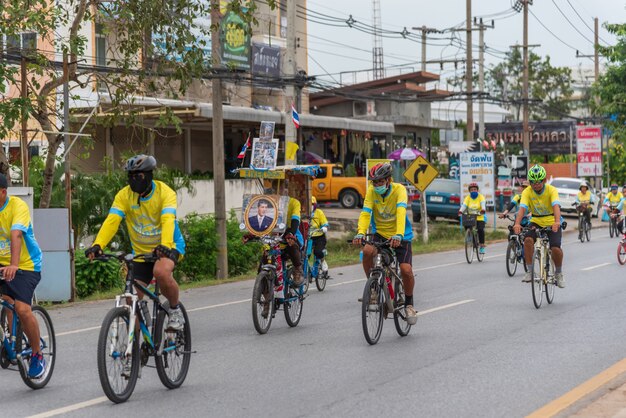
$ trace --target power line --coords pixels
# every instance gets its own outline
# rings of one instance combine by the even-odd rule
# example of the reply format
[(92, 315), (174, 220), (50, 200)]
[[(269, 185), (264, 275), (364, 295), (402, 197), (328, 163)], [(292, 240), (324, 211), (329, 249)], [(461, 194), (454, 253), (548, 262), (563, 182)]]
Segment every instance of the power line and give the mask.
[(553, 32), (535, 15), (533, 11), (529, 8), (529, 12), (545, 30), (546, 30), (555, 38), (563, 44), (571, 49), (575, 51), (579, 50), (576, 48), (564, 41)]
[(595, 41), (593, 41), (588, 38), (574, 25), (557, 4), (554, 0), (552, 0), (552, 2), (561, 14), (572, 27), (585, 39), (593, 45)]
[[(595, 34), (595, 31), (586, 21), (579, 13), (571, 2), (570, 0), (567, 0), (568, 3), (572, 9), (576, 14), (589, 30)], [(608, 42), (603, 39), (604, 38), (599, 37), (600, 40), (606, 44), (608, 44)]]

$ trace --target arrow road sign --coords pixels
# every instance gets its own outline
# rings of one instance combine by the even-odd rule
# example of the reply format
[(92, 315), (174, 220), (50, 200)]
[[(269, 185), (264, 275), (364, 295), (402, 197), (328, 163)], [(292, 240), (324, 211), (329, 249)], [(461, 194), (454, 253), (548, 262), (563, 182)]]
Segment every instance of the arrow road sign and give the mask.
[(410, 165), (404, 173), (404, 177), (419, 190), (423, 192), (434, 179), (438, 176), (438, 172), (427, 160), (420, 156)]

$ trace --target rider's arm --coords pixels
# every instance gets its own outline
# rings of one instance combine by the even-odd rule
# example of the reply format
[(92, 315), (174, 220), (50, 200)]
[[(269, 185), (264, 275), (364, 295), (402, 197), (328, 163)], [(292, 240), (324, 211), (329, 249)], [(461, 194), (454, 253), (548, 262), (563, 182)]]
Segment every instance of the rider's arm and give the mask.
[(289, 204), (291, 210), (287, 212), (291, 212), (290, 226), (287, 232), (295, 235), (297, 234), (300, 222), (301, 204), (297, 199), (291, 198)]
[(464, 212), (468, 209), (468, 205), (467, 205), (469, 198), (469, 196), (466, 196), (459, 210), (459, 212)]
[(481, 211), (487, 212), (486, 211), (486, 201), (483, 195), (481, 195), (481, 199), (480, 203), (481, 207)]
[(580, 192), (576, 195), (575, 202), (577, 205), (580, 204)]
[(103, 223), (97, 235), (93, 245), (98, 245), (103, 249), (109, 243), (116, 233), (122, 220), (125, 216), (125, 206), (123, 202), (123, 190), (117, 194), (107, 217)]
[(407, 211), (408, 197), (406, 189), (403, 185), (399, 189), (396, 204), (396, 234), (404, 237), (406, 230), (406, 223), (407, 217), (406, 213)]
[(171, 249), (176, 247), (174, 238), (176, 223), (177, 195), (173, 190), (163, 187), (163, 203), (161, 213), (161, 245)]
[(366, 234), (371, 222), (371, 218), (373, 211), (373, 206), (374, 202), (373, 195), (374, 191), (373, 186), (369, 186), (366, 194), (362, 210), (359, 217), (358, 223), (357, 234)]
[(515, 225), (521, 225), (522, 220), (524, 216), (527, 212), (530, 213), (529, 207), (530, 201), (528, 194), (525, 189), (521, 196), (519, 205), (519, 209), (517, 213), (515, 221)]
[(551, 204), (553, 208), (555, 223), (559, 223), (560, 225), (561, 215), (561, 209), (558, 192), (556, 188), (552, 188), (551, 191), (550, 200), (551, 198)]
[(319, 228), (321, 229), (326, 228), (326, 230), (329, 226), (328, 221), (323, 211), (319, 209), (317, 209), (316, 212), (316, 216), (318, 217), (319, 223)]

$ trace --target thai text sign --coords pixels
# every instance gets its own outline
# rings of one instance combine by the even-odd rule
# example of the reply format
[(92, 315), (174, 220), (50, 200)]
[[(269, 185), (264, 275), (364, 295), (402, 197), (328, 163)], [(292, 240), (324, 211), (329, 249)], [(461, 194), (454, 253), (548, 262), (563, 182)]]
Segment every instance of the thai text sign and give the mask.
[(467, 186), (471, 183), (477, 183), (479, 187), (479, 191), (485, 198), (487, 206), (494, 206), (495, 173), (494, 154), (491, 152), (474, 152), (470, 153), (460, 153), (460, 178), (462, 199), (469, 194)]
[(583, 177), (592, 176), (602, 176), (602, 130), (601, 126), (579, 126), (576, 128), (577, 148), (578, 176)]
[(257, 44), (252, 44), (252, 71), (254, 74), (267, 75), (276, 77), (280, 77), (280, 71), (281, 51), (280, 47), (272, 47), (267, 45)]
[[(532, 154), (569, 154), (576, 151), (575, 146), (572, 136), (574, 125), (574, 121), (540, 121), (540, 122), (529, 122), (529, 138), (530, 150)], [(485, 136), (488, 141), (494, 140), (498, 144), (501, 140), (506, 144), (523, 145), (523, 126), (521, 122), (512, 122), (508, 123), (485, 123)]]
[(250, 49), (251, 49), (249, 25), (235, 12), (230, 11), (222, 18), (220, 30), (220, 35), (222, 58), (222, 64), (228, 67), (245, 70), (250, 70)]

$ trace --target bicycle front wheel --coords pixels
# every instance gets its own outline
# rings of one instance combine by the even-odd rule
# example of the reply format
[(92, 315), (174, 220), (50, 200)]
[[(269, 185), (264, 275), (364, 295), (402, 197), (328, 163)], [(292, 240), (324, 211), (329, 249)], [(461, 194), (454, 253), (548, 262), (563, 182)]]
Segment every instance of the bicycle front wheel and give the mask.
[(403, 286), (400, 282), (396, 280), (395, 288), (394, 301), (394, 321), (396, 329), (399, 335), (403, 337), (408, 335), (409, 331), (410, 333), (411, 326), (406, 320), (406, 313), (404, 305), (405, 301), (405, 295)]
[(16, 335), (16, 352), (21, 355), (21, 360), (18, 360), (18, 366), (20, 373), (22, 379), (26, 385), (33, 389), (40, 389), (46, 386), (50, 380), (54, 369), (56, 354), (56, 341), (52, 322), (49, 315), (45, 309), (39, 306), (32, 306), (32, 312), (38, 324), (40, 335), (40, 348), (46, 364), (43, 375), (35, 379), (29, 377), (28, 372), (30, 360), (32, 356), (32, 348), (26, 335), (22, 331), (21, 323), (19, 323)]
[(626, 264), (626, 242), (620, 241), (620, 243), (618, 243), (617, 252), (617, 258), (620, 265), (622, 265)]
[(474, 254), (474, 249), (473, 234), (472, 229), (467, 229), (465, 235), (465, 254), (467, 262), (467, 263), (471, 264), (473, 260)]
[(287, 324), (291, 327), (297, 326), (301, 318), (303, 307), (303, 297), (297, 290), (290, 287), (287, 289), (287, 293), (286, 297), (284, 301), (284, 313)]
[(533, 261), (531, 265), (531, 274), (532, 280), (531, 284), (533, 301), (535, 307), (539, 309), (542, 303), (543, 293), (543, 267), (541, 264), (541, 260), (540, 251), (537, 249), (535, 249), (533, 255)]
[(579, 237), (578, 237), (581, 243), (584, 243), (585, 238), (584, 229), (584, 224), (585, 224), (584, 220), (580, 217), (579, 216), (578, 229), (579, 233)]
[(516, 242), (511, 240), (508, 244), (506, 252), (506, 260), (505, 258), (507, 273), (509, 277), (513, 277), (515, 275), (517, 268), (517, 249)]
[(188, 372), (190, 363), (192, 346), (190, 326), (190, 322), (186, 311), (182, 303), (178, 302), (183, 315), (185, 322), (183, 330), (174, 332), (166, 331), (166, 326), (168, 317), (169, 303), (167, 302), (163, 304), (164, 310), (159, 310), (155, 326), (155, 346), (162, 351), (161, 355), (156, 354), (155, 362), (158, 375), (163, 385), (170, 389), (174, 389), (180, 387), (184, 381)]
[(265, 334), (269, 330), (272, 320), (274, 311), (273, 291), (274, 275), (267, 271), (261, 271), (256, 278), (253, 290), (252, 305), (252, 314), (254, 327), (259, 334)]
[(316, 286), (319, 292), (324, 291), (328, 277), (328, 272), (326, 271), (319, 271), (317, 276), (315, 280)]
[(591, 229), (591, 224), (587, 222), (585, 222), (585, 237), (588, 243), (590, 241)]
[(482, 262), (484, 258), (484, 253), (480, 253), (480, 245), (477, 231), (474, 231), (473, 237), (474, 241), (474, 250), (476, 254), (476, 257), (479, 262)]
[(378, 341), (382, 332), (383, 324), (383, 291), (380, 286), (380, 282), (382, 278), (382, 271), (377, 270), (370, 273), (363, 292), (362, 303), (362, 323), (363, 331), (366, 341), (371, 345), (375, 345)]
[(126, 356), (129, 340), (129, 335), (132, 329), (129, 325), (129, 310), (123, 306), (111, 310), (104, 319), (99, 334), (97, 355), (98, 373), (102, 387), (107, 397), (115, 403), (122, 403), (129, 399), (136, 385), (140, 365), (139, 350), (139, 342), (136, 333), (131, 341), (132, 347), (130, 355)]
[(616, 233), (616, 225), (614, 219), (611, 219), (609, 224), (609, 228), (610, 238), (613, 238)]

